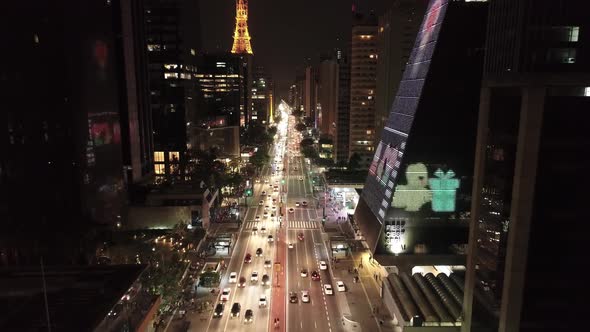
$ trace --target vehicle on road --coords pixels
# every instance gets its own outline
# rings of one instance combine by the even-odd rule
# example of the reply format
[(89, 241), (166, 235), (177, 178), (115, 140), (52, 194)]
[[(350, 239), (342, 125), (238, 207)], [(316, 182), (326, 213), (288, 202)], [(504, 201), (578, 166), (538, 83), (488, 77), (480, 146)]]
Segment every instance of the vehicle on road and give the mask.
[(308, 275), (308, 270), (304, 268), (305, 269), (301, 269), (300, 273), (301, 277), (307, 277)]
[(235, 272), (231, 272), (229, 276), (229, 283), (236, 283), (237, 281), (237, 273)]
[(269, 213), (265, 211), (263, 214), (263, 216), (266, 220), (267, 217), (268, 219)]
[(239, 317), (241, 309), (241, 305), (237, 302), (233, 303), (230, 314), (231, 317)]
[(259, 299), (259, 308), (264, 307), (266, 307), (268, 303), (267, 304), (267, 300), (266, 295), (261, 295)]
[(302, 206), (307, 206), (308, 205), (307, 201), (303, 201), (302, 204)]
[(262, 232), (260, 233), (265, 233), (266, 231), (266, 227), (264, 226), (262, 226), (260, 230)]
[(304, 239), (304, 234), (300, 232), (297, 236), (299, 241), (303, 241)]
[(302, 290), (301, 293), (301, 299), (303, 303), (308, 303), (310, 302), (309, 291), (305, 290)]
[(293, 249), (294, 247), (293, 243), (288, 243), (288, 247), (289, 249)]
[(257, 234), (258, 230), (258, 229), (255, 225), (252, 229), (252, 233), (255, 234)]
[(267, 192), (266, 194), (266, 191), (262, 191), (261, 195), (264, 196), (266, 196)]
[(245, 312), (244, 318), (244, 322), (247, 323), (251, 323), (253, 320), (253, 311), (251, 309), (247, 309)]
[(294, 208), (289, 208), (288, 212), (290, 213), (294, 213)]
[(272, 263), (271, 260), (265, 260), (264, 265), (265, 268), (270, 268), (272, 267)]
[(258, 248), (256, 251), (256, 256), (260, 257), (261, 255), (262, 257), (263, 252), (262, 248)]
[(247, 253), (244, 259), (244, 262), (247, 263), (251, 263), (252, 259), (252, 255), (249, 253)]
[(258, 205), (261, 206), (265, 203), (264, 202), (263, 200), (260, 200)]
[(262, 285), (268, 285), (270, 281), (270, 277), (266, 274), (265, 273), (262, 277), (262, 281), (261, 279)]
[(257, 282), (258, 280), (258, 273), (259, 272), (256, 271), (252, 272), (251, 277), (251, 282)]
[(224, 307), (224, 303), (218, 303), (215, 308), (213, 316), (215, 318), (219, 318), (223, 315)]
[(289, 295), (289, 302), (292, 303), (297, 303), (298, 301), (298, 297), (296, 292), (290, 292)]
[(238, 285), (238, 287), (242, 288), (245, 287), (246, 282), (246, 278), (244, 277), (240, 277)]
[(329, 284), (324, 284), (324, 291), (326, 295), (333, 295), (333, 290), (331, 285)]
[(224, 288), (221, 294), (220, 301), (228, 301), (231, 293), (231, 289), (229, 288)]
[(295, 202), (295, 207), (299, 207), (300, 205), (300, 203), (299, 202)]
[(273, 236), (272, 235), (268, 235), (268, 242), (273, 242), (274, 240)]
[(260, 220), (260, 216), (258, 215), (256, 215), (255, 220), (255, 221), (259, 221)]
[(321, 278), (319, 272), (314, 270), (313, 272), (312, 270), (311, 277), (313, 281), (319, 281)]
[(344, 281), (337, 281), (337, 290), (340, 292), (345, 292), (346, 290), (346, 288), (343, 282)]
[(321, 261), (319, 262), (320, 270), (327, 270), (327, 265), (325, 261)]

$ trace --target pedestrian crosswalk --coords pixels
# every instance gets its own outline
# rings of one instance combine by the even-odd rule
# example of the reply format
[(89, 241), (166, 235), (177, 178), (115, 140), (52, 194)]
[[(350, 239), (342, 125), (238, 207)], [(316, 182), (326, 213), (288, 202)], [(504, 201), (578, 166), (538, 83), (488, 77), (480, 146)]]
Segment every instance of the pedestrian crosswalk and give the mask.
[(316, 229), (319, 227), (316, 221), (311, 221), (309, 220), (305, 221), (289, 220), (289, 228), (292, 229)]
[[(301, 221), (303, 220), (289, 220), (288, 223), (290, 229), (319, 229), (318, 221), (309, 220)], [(243, 227), (244, 230), (252, 230), (256, 227), (258, 231), (261, 231), (261, 228), (264, 227), (267, 229), (272, 226), (273, 222), (251, 221), (245, 221)]]

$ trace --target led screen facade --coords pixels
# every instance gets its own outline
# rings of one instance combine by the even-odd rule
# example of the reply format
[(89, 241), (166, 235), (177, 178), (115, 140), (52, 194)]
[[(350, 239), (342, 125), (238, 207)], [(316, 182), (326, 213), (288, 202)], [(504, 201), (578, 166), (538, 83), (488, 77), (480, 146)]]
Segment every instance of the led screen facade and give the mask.
[[(448, 5), (448, 0), (431, 0), (418, 33), (414, 47), (411, 53), (387, 122), (376, 150), (362, 194), (369, 208), (382, 224), (388, 211), (393, 205), (395, 188), (407, 141), (422, 94), (426, 78), (428, 74), (432, 57)], [(400, 206), (405, 204), (408, 211), (415, 209), (420, 200), (412, 201), (413, 196), (421, 196), (422, 201), (432, 201), (432, 191), (428, 190), (424, 192), (415, 191), (409, 187), (397, 196), (396, 205)], [(427, 176), (423, 176), (423, 180), (427, 181), (422, 189), (429, 185), (437, 186), (441, 188), (452, 187), (459, 184), (435, 177), (431, 179)], [(447, 197), (437, 192), (436, 207), (441, 210), (448, 209), (453, 205)], [(407, 168), (413, 167), (419, 172), (421, 166), (411, 165)], [(407, 184), (411, 186), (416, 184)]]

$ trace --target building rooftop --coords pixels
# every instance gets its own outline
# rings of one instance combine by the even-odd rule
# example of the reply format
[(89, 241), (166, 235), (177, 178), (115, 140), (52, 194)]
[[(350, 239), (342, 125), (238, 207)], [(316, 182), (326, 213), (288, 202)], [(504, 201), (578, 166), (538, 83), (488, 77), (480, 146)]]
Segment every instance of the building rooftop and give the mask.
[[(48, 308), (52, 331), (91, 331), (101, 322), (137, 279), (145, 269), (145, 265), (114, 265), (112, 266), (89, 266), (45, 267), (45, 280), (47, 291)], [(5, 331), (47, 331), (47, 323), (41, 267), (0, 268), (0, 330)]]

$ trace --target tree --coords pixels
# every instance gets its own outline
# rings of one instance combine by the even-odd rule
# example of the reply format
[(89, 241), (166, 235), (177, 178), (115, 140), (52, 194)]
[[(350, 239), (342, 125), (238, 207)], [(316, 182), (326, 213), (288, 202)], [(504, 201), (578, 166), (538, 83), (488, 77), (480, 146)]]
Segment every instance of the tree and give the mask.
[(314, 140), (311, 138), (303, 138), (300, 142), (300, 147), (302, 148), (306, 147), (311, 146), (314, 144)]
[(273, 138), (274, 138), (277, 132), (277, 128), (276, 126), (272, 126), (267, 129), (267, 133)]
[(299, 117), (303, 116), (303, 111), (299, 110), (293, 110), (292, 113), (292, 115), (299, 118)]
[(298, 123), (295, 125), (295, 129), (300, 132), (302, 132), (306, 130), (307, 128), (308, 127), (304, 124), (302, 123)]
[(358, 153), (353, 153), (350, 158), (348, 164), (348, 169), (353, 170), (358, 169), (360, 166), (361, 157), (360, 156)]
[(250, 158), (250, 163), (256, 167), (259, 170), (266, 164), (270, 161), (270, 157), (266, 151), (265, 149), (258, 149), (258, 151), (253, 154)]
[(317, 151), (311, 146), (306, 146), (301, 149), (301, 153), (307, 158), (308, 158), (314, 161), (318, 159), (319, 159), (319, 155)]

